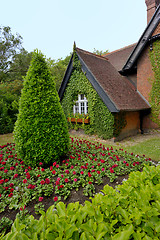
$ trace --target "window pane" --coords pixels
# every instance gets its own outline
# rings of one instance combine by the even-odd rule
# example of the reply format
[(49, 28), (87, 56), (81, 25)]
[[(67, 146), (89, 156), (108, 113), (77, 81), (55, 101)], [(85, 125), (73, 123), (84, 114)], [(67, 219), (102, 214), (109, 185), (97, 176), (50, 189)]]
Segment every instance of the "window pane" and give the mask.
[(84, 100), (84, 94), (81, 94), (81, 100)]

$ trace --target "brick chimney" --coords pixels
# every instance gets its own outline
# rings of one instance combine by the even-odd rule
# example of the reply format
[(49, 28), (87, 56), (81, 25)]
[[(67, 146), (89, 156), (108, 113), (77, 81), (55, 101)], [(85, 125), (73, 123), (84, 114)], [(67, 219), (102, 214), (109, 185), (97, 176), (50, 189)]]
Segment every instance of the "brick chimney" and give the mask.
[(152, 17), (156, 9), (160, 3), (160, 0), (145, 0), (145, 1), (147, 8), (147, 24), (148, 24)]

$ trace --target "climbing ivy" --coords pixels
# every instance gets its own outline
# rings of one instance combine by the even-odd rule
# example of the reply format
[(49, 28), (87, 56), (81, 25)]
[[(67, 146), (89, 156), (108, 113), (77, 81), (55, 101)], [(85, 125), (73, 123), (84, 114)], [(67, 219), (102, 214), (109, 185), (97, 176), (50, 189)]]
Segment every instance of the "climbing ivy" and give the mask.
[(112, 113), (110, 112), (88, 80), (84, 73), (82, 72), (80, 62), (76, 53), (74, 49), (73, 58), (73, 70), (67, 86), (62, 100), (62, 106), (66, 117), (69, 117), (73, 112), (73, 106), (78, 99), (78, 94), (85, 94), (86, 97), (88, 101), (88, 112), (90, 119), (90, 124), (74, 124), (70, 122), (68, 123), (70, 128), (76, 128), (76, 130), (79, 128), (83, 128), (87, 134), (96, 134), (100, 137), (105, 138), (103, 139), (108, 139), (113, 137), (114, 127), (114, 117)]
[(154, 79), (152, 79), (152, 86), (150, 94), (150, 102), (152, 114), (151, 117), (154, 123), (155, 122), (160, 128), (160, 40), (156, 40), (153, 45), (153, 49), (150, 53), (150, 59), (152, 67), (152, 69), (154, 73)]

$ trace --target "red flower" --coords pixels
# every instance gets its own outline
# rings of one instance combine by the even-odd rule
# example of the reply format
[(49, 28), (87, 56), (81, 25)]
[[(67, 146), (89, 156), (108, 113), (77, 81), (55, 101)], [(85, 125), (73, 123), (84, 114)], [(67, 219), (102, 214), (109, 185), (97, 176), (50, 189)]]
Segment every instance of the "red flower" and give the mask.
[(87, 183), (92, 184), (92, 182), (90, 181)]
[(98, 174), (100, 174), (100, 171), (97, 171)]
[(135, 164), (137, 163), (133, 162), (133, 166), (137, 165)]
[(9, 171), (6, 169), (5, 168), (4, 173), (7, 173)]
[(83, 175), (84, 173), (85, 172), (81, 171), (80, 174)]
[(45, 180), (46, 184), (49, 184), (50, 182), (49, 178), (46, 178)]
[(126, 163), (126, 166), (129, 166), (129, 163)]
[(77, 174), (76, 173), (76, 171), (73, 171), (73, 175)]
[(23, 183), (27, 183), (27, 180), (25, 179), (24, 178)]
[(10, 170), (14, 170), (14, 169), (13, 165), (11, 168), (10, 166)]
[(40, 177), (42, 175), (38, 174), (37, 177)]
[(59, 185), (61, 183), (58, 181), (56, 181), (56, 185)]
[(1, 199), (1, 195), (0, 193), (0, 197)]
[(26, 206), (24, 204), (24, 207), (21, 207), (20, 210), (21, 211), (25, 210)]
[(100, 163), (96, 164), (99, 166), (100, 166)]
[(90, 172), (88, 172), (88, 177), (91, 177), (92, 176)]
[(101, 163), (105, 163), (105, 162), (102, 158), (101, 161), (100, 159)]
[(66, 183), (69, 181), (67, 177), (65, 180), (65, 184)]
[(126, 161), (123, 161), (123, 163), (126, 163)]
[(60, 185), (60, 188), (63, 188), (64, 186), (65, 185)]
[(41, 168), (41, 171), (44, 172), (46, 170), (43, 168)]
[(14, 188), (12, 188), (11, 187), (10, 192), (13, 192), (14, 190)]
[(56, 171), (54, 170), (53, 169), (52, 174), (56, 174)]
[(17, 178), (18, 176), (18, 174), (14, 174), (13, 179)]
[(64, 173), (69, 174), (69, 170), (68, 169), (64, 171), (66, 172)]
[(105, 171), (105, 168), (102, 168), (101, 171)]
[(13, 187), (15, 185), (12, 183), (10, 183), (9, 187)]
[(53, 166), (56, 166), (57, 163), (55, 162), (54, 161)]
[(54, 197), (54, 200), (55, 202), (58, 201), (58, 197)]
[(40, 162), (39, 165), (42, 166), (43, 164), (44, 163)]
[(139, 165), (139, 162), (136, 162), (137, 165)]
[(13, 193), (11, 193), (7, 196), (11, 198), (13, 195)]
[(92, 168), (91, 172), (95, 172), (94, 168), (93, 170)]
[(39, 202), (42, 202), (43, 201), (43, 197), (39, 197)]
[(56, 168), (59, 168), (59, 165), (57, 163)]
[(53, 169), (52, 165), (51, 167), (50, 165), (50, 171), (54, 170)]
[(45, 184), (45, 181), (43, 180), (41, 180), (40, 184), (43, 185)]
[(9, 181), (9, 179), (5, 179), (5, 183)]
[(114, 171), (111, 167), (110, 169), (110, 172), (113, 173), (114, 173)]

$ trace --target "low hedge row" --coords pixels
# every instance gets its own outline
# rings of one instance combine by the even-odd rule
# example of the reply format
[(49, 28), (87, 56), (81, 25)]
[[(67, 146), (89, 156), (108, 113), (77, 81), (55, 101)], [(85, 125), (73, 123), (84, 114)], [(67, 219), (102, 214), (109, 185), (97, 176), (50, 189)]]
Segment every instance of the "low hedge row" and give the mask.
[(22, 221), (17, 217), (12, 226), (11, 231), (5, 236), (0, 238), (5, 240), (10, 239), (48, 239), (46, 240), (54, 239), (58, 240), (62, 239), (89, 240), (95, 239), (98, 240), (102, 239), (113, 240), (126, 240), (130, 239), (141, 240), (139, 239), (148, 240), (156, 240), (160, 239), (160, 166), (155, 167), (153, 166), (146, 166), (142, 172), (132, 172), (128, 180), (124, 182), (115, 189), (106, 185), (102, 191), (89, 201), (86, 201), (83, 207), (79, 202), (71, 203), (66, 206), (63, 202), (59, 202), (56, 206), (51, 206), (46, 213), (42, 211), (40, 219), (37, 220), (32, 216), (27, 217)]

